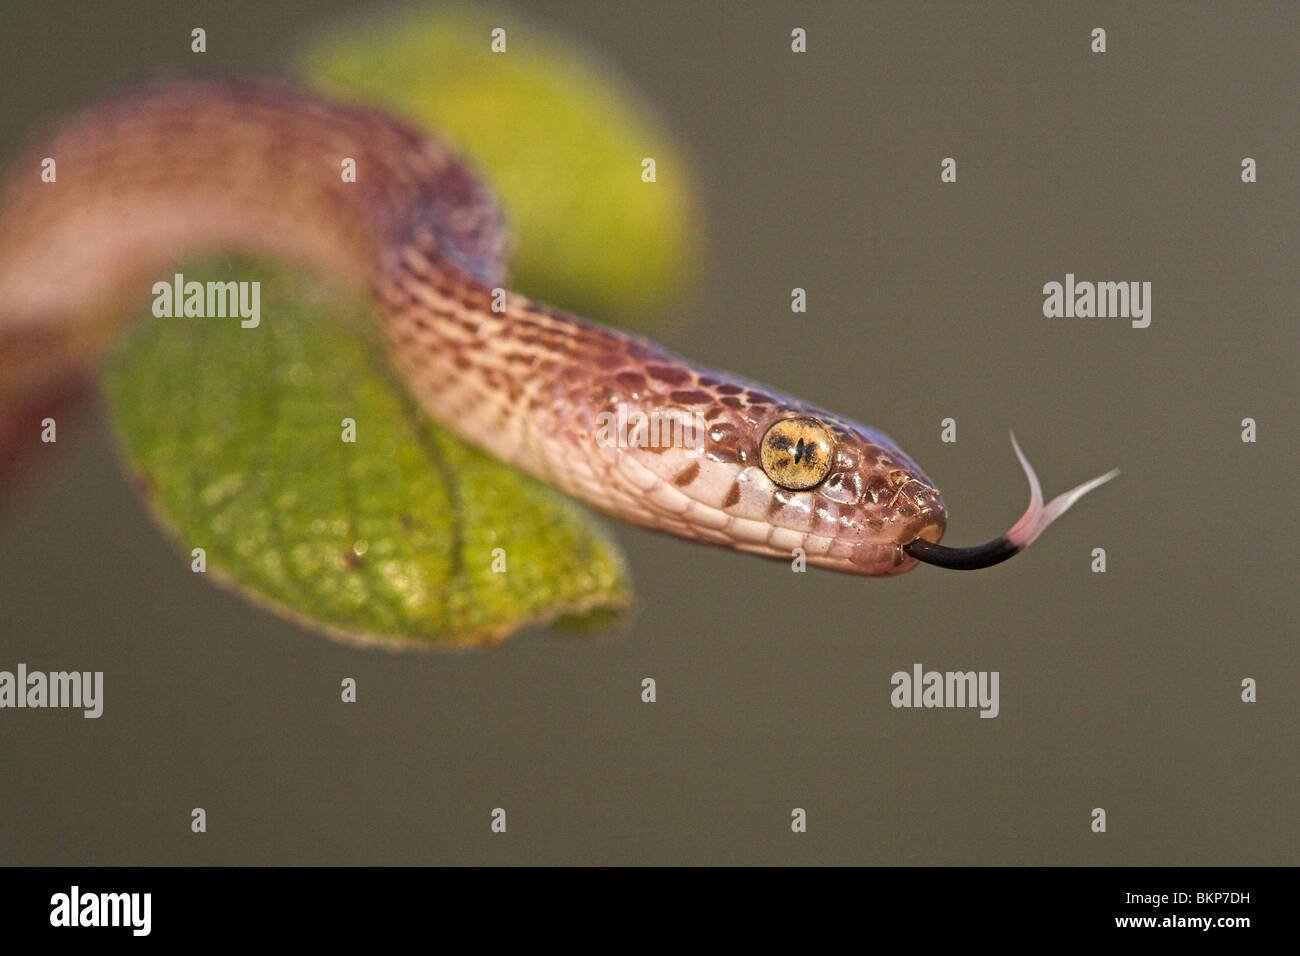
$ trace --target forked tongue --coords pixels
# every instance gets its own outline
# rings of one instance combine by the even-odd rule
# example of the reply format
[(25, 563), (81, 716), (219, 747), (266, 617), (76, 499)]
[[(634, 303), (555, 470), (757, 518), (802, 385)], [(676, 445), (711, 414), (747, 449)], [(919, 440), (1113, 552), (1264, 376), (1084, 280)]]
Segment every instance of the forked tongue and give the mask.
[(905, 552), (920, 562), (954, 570), (976, 570), (996, 565), (1024, 550), (1054, 521), (1082, 497), (1119, 474), (1117, 469), (1086, 482), (1058, 496), (1044, 506), (1041, 487), (1034, 470), (1011, 433), (1012, 445), (1029, 481), (1032, 496), (1027, 510), (1008, 532), (985, 544), (967, 548), (951, 548), (919, 538), (902, 547)]

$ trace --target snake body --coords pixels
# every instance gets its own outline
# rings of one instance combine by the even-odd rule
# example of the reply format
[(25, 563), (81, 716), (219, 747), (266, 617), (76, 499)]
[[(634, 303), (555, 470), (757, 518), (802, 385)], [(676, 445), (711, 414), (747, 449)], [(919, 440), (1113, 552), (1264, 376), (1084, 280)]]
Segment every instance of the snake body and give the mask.
[[(141, 298), (167, 265), (186, 253), (233, 249), (274, 253), (370, 285), (379, 326), (401, 378), (423, 411), (487, 452), (614, 517), (684, 538), (785, 559), (801, 552), (810, 565), (869, 575), (897, 574), (923, 560), (955, 567), (981, 566), (1021, 549), (1097, 479), (1044, 507), (1027, 463), (1035, 501), (1015, 529), (985, 547), (986, 557), (937, 545), (946, 525), (946, 507), (930, 479), (887, 435), (774, 390), (698, 365), (645, 340), (591, 322), (502, 289), (510, 243), (504, 217), (486, 187), (447, 145), (379, 112), (329, 101), (275, 82), (186, 82), (152, 87), (97, 105), (66, 121), (12, 172), (0, 195), (0, 341), (11, 358), (26, 347), (26, 361), (6, 363), (10, 389), (53, 374), (59, 366), (95, 361), (107, 340), (92, 317), (111, 313), (110, 304)], [(650, 442), (634, 433), (598, 441), (602, 423), (649, 420), (695, 423), (694, 442)], [(38, 172), (43, 156), (57, 159), (57, 182), (41, 182)], [(782, 479), (776, 468), (806, 472), (815, 465), (814, 483)], [(355, 160), (354, 183), (339, 174), (344, 159)]]

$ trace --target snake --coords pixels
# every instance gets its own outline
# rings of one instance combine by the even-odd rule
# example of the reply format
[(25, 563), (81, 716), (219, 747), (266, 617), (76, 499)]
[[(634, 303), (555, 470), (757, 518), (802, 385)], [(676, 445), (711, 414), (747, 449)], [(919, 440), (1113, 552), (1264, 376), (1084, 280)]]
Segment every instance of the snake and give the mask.
[[(1117, 474), (1113, 470), (1044, 503), (1038, 478), (1012, 434), (1012, 445), (1030, 484), (1030, 505), (1011, 529), (984, 545), (956, 548), (939, 543), (948, 522), (944, 498), (924, 471), (885, 433), (743, 377), (703, 367), (644, 339), (537, 302), (504, 287), (512, 239), (505, 215), (486, 183), (446, 141), (373, 108), (339, 102), (270, 78), (156, 82), (93, 104), (55, 124), (0, 184), (0, 347), (6, 359), (0, 393), (12, 393), (101, 360), (118, 329), (103, 317), (122, 313), (113, 306), (141, 296), (163, 268), (185, 254), (218, 251), (269, 253), (369, 289), (381, 338), (398, 376), (422, 413), (493, 456), (616, 519), (688, 540), (859, 575), (894, 576), (921, 563), (962, 570), (990, 567), (1022, 551), (1078, 499)], [(47, 157), (57, 160), (54, 182), (37, 175)], [(903, 357), (875, 356), (872, 365), (888, 367)], [(355, 164), (351, 179), (339, 171), (348, 158)]]

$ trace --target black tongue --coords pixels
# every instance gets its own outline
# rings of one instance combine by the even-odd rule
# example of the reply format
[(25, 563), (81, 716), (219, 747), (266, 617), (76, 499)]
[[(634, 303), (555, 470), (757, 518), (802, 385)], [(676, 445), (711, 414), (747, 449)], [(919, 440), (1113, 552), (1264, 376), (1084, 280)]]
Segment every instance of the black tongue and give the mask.
[(967, 548), (952, 548), (930, 542), (919, 538), (902, 547), (904, 552), (923, 563), (954, 570), (976, 570), (994, 566), (1018, 554), (1023, 548), (1014, 544), (1004, 535), (985, 544)]

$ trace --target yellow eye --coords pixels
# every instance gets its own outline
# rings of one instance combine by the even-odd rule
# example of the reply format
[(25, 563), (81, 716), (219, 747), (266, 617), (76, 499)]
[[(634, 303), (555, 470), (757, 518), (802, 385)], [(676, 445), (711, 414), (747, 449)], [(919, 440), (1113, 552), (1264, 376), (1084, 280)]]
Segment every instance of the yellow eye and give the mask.
[(815, 486), (825, 479), (830, 469), (834, 450), (832, 437), (827, 427), (815, 418), (801, 416), (781, 420), (772, 425), (763, 436), (760, 452), (763, 470), (774, 483), (789, 490), (805, 490)]

